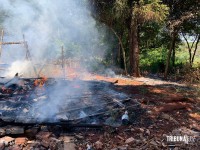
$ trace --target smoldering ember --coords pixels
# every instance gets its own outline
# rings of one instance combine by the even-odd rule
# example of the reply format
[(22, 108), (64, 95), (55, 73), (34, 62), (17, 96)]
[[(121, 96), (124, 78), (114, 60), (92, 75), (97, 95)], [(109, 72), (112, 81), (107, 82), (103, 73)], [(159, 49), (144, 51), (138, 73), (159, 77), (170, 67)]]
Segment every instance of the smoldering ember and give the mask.
[[(20, 0), (0, 0), (0, 150), (104, 150), (189, 149), (194, 150), (200, 148), (200, 59), (199, 44), (200, 38), (199, 27), (199, 5), (197, 0), (190, 0), (172, 2), (158, 0), (144, 1), (114, 0), (110, 1), (102, 0), (90, 0), (78, 1), (70, 0), (44, 1), (36, 0), (32, 1)], [(179, 14), (174, 8), (179, 9)]]

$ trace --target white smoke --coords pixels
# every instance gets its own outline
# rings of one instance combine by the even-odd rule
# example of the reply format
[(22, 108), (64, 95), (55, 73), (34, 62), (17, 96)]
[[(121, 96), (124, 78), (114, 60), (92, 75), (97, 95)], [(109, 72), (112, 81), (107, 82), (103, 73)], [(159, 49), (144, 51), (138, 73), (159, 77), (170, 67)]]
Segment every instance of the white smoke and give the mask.
[[(61, 55), (61, 46), (64, 46), (65, 50), (65, 57), (74, 57), (82, 60), (92, 60), (104, 56), (104, 51), (106, 47), (101, 40), (104, 35), (101, 28), (101, 35), (96, 27), (96, 21), (91, 16), (91, 12), (87, 0), (58, 0), (54, 1), (44, 0), (0, 0), (0, 9), (6, 11), (9, 16), (4, 21), (3, 25), (5, 32), (4, 41), (23, 41), (23, 34), (25, 35), (25, 39), (28, 43), (33, 62), (29, 63), (25, 61), (26, 49), (21, 45), (3, 46), (3, 50), (1, 60), (1, 62), (12, 64), (10, 68), (10, 72), (6, 75), (14, 76), (17, 72), (21, 73), (28, 72), (33, 74), (33, 63), (37, 63), (43, 61), (50, 63), (47, 59), (58, 59)], [(72, 87), (75, 85), (79, 85), (80, 83), (73, 82), (73, 84), (66, 85), (59, 81), (55, 85), (45, 91), (47, 92), (46, 97), (42, 98), (43, 100), (38, 99), (32, 106), (33, 109), (29, 109), (29, 115), (33, 116), (42, 120), (44, 119), (53, 117), (58, 112), (64, 103), (64, 107), (72, 101), (64, 96), (69, 95), (67, 96), (81, 95), (83, 90), (89, 88), (83, 84), (81, 89)], [(44, 99), (46, 103), (42, 103)], [(36, 89), (35, 93), (37, 93)]]
[[(5, 36), (4, 41), (23, 41), (22, 35), (25, 34), (25, 39), (28, 43), (34, 62), (37, 62), (38, 60), (53, 59), (59, 58), (61, 54), (61, 46), (65, 46), (65, 55), (68, 57), (74, 57), (82, 59), (88, 59), (93, 56), (99, 57), (103, 57), (104, 53), (104, 50), (106, 46), (100, 43), (100, 38), (103, 37), (103, 33), (99, 33), (96, 27), (96, 21), (91, 16), (91, 12), (88, 5), (87, 0), (59, 0), (55, 1), (41, 0), (0, 0), (0, 9), (6, 11), (9, 17), (6, 18), (3, 25), (5, 32)], [(14, 62), (20, 60), (20, 61), (25, 59), (25, 50), (23, 46), (3, 46), (3, 50), (1, 60), (1, 62), (7, 63)]]
[(29, 61), (14, 61), (16, 62), (12, 63), (9, 69), (5, 74), (6, 77), (11, 78), (17, 73), (21, 74), (19, 75), (23, 74), (24, 70), (28, 70), (30, 66), (31, 66)]
[[(55, 60), (61, 57), (61, 46), (64, 46), (65, 50), (65, 57), (80, 59), (82, 67), (87, 66), (83, 63), (86, 62), (91, 65), (95, 65), (98, 63), (93, 61), (95, 60), (102, 61), (104, 56), (104, 52), (107, 47), (102, 40), (104, 36), (104, 28), (98, 29), (97, 28), (95, 19), (91, 17), (91, 12), (87, 0), (30, 0), (0, 0), (0, 10), (6, 11), (6, 14), (10, 17), (6, 17), (3, 26), (5, 32), (4, 41), (8, 42), (23, 41), (23, 34), (25, 35), (25, 39), (28, 43), (32, 59), (32, 62), (25, 60), (26, 56), (26, 48), (22, 45), (15, 45), (3, 46), (2, 55), (0, 59), (1, 63), (9, 63), (11, 66), (6, 76), (14, 76), (17, 72), (20, 74), (25, 74), (29, 77), (35, 75), (36, 77), (39, 72), (35, 73), (33, 68), (36, 67), (37, 71), (43, 69), (46, 76), (50, 77), (50, 72), (53, 68), (49, 60)], [(60, 112), (65, 112), (70, 109), (74, 109), (89, 105), (98, 104), (98, 99), (96, 99), (96, 91), (99, 87), (99, 85), (92, 86), (78, 80), (70, 82), (68, 81), (56, 79), (53, 83), (46, 82), (43, 89), (41, 86), (32, 92), (27, 93), (28, 97), (26, 101), (28, 105), (22, 110), (20, 108), (15, 117), (22, 116), (23, 122), (29, 117), (43, 121), (49, 119), (53, 121), (60, 118), (73, 119), (73, 116), (77, 116), (80, 118), (84, 117), (90, 113), (82, 111), (71, 115), (64, 113), (60, 116)], [(114, 95), (115, 93), (109, 90), (107, 86), (102, 92), (107, 92), (107, 95)], [(107, 70), (109, 76), (114, 74), (111, 70)], [(44, 61), (49, 67), (43, 68)], [(96, 86), (96, 90), (92, 92), (91, 88), (95, 88)], [(27, 85), (27, 89), (30, 89), (29, 85)]]

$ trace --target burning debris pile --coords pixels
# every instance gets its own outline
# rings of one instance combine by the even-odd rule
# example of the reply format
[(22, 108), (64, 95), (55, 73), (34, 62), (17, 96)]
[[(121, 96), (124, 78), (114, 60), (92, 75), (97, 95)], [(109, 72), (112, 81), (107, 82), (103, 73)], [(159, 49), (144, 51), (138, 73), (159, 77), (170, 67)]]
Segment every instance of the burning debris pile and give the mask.
[[(85, 128), (101, 128), (105, 125), (119, 127), (123, 122), (122, 120), (126, 114), (125, 118), (133, 124), (137, 124), (137, 119), (144, 111), (136, 100), (132, 99), (125, 94), (115, 91), (113, 84), (101, 81), (93, 81), (71, 80), (48, 78), (43, 77), (39, 78), (20, 78), (17, 73), (14, 78), (11, 79), (1, 78), (0, 104), (1, 120), (0, 136), (2, 136), (0, 143), (3, 143), (3, 147), (16, 145), (21, 148), (35, 144), (39, 147), (54, 149), (58, 149), (58, 147), (63, 147), (63, 140), (56, 138), (56, 133), (63, 134), (66, 129), (68, 130), (74, 127)], [(14, 138), (13, 135), (21, 135), (25, 138)], [(35, 142), (27, 141), (32, 138), (34, 138)], [(49, 130), (54, 132), (50, 134)]]
[(140, 109), (138, 101), (132, 99), (125, 94), (117, 92), (112, 88), (112, 84), (103, 82), (91, 81), (85, 81), (77, 80), (73, 81), (61, 79), (33, 78), (20, 78), (17, 74), (14, 78), (8, 81), (5, 79), (1, 79), (5, 81), (1, 83), (1, 95), (0, 93), (1, 100), (0, 102), (1, 119), (8, 122), (12, 121), (20, 123), (32, 123), (53, 122), (57, 122), (64, 121), (71, 122), (79, 120), (79, 121), (90, 124), (109, 124), (113, 121), (112, 119), (116, 117), (120, 126), (120, 115), (123, 114), (125, 110), (132, 108), (136, 111)]

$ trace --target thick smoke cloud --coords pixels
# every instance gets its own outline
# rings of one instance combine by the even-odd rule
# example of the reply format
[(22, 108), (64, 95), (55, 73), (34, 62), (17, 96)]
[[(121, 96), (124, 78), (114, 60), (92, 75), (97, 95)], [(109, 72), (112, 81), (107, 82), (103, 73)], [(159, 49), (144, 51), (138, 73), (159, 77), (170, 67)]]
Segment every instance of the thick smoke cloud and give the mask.
[[(54, 1), (42, 0), (0, 0), (0, 9), (4, 10), (8, 15), (3, 25), (5, 32), (5, 36), (4, 41), (22, 41), (22, 35), (24, 34), (30, 48), (32, 57), (34, 58), (34, 61), (40, 61), (42, 60), (59, 58), (61, 54), (61, 46), (64, 45), (66, 54), (65, 52), (66, 57), (74, 57), (82, 59), (91, 59), (91, 57), (103, 57), (104, 53), (104, 50), (106, 46), (99, 42), (103, 36), (102, 31), (100, 35), (97, 29), (95, 20), (91, 16), (91, 12), (89, 8), (88, 4), (86, 0), (58, 0)], [(25, 59), (25, 50), (22, 45), (18, 46), (4, 46), (2, 54), (1, 62), (9, 63)]]
[[(54, 60), (59, 58), (61, 54), (61, 46), (64, 46), (65, 50), (65, 56), (68, 57), (77, 58), (84, 62), (87, 59), (92, 60), (92, 58), (100, 58), (104, 56), (104, 49), (107, 47), (100, 41), (104, 35), (101, 28), (101, 35), (96, 27), (96, 21), (91, 16), (88, 4), (86, 0), (38, 0), (0, 0), (0, 9), (4, 10), (9, 17), (6, 18), (3, 24), (5, 32), (4, 41), (23, 41), (22, 35), (25, 34), (25, 39), (28, 43), (33, 61), (32, 63), (25, 61), (25, 48), (21, 45), (3, 46), (1, 61), (2, 62), (11, 64), (10, 71), (7, 75), (14, 76), (16, 72), (23, 73), (26, 71), (31, 75), (35, 75), (32, 69), (33, 67), (33, 63), (37, 63), (42, 61), (47, 63), (51, 62), (47, 60)], [(35, 102), (31, 107), (28, 113), (29, 116), (32, 116), (43, 120), (47, 118), (52, 118), (58, 112), (62, 104), (68, 105), (71, 101), (64, 96), (73, 96), (88, 88), (87, 85), (83, 85), (81, 89), (76, 90), (71, 86), (79, 85), (78, 80), (71, 85), (63, 85), (61, 81), (57, 81), (57, 83), (46, 91), (48, 93), (44, 96), (36, 97)], [(40, 62), (40, 68), (42, 65)], [(36, 89), (35, 93), (37, 93)]]

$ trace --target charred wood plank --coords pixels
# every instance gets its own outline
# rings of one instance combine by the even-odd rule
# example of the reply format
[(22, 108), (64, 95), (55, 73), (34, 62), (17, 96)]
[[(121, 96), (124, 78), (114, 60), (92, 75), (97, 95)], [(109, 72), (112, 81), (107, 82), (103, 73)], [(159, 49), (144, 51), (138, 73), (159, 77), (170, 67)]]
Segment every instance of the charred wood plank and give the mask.
[(0, 98), (6, 98), (14, 96), (11, 94), (0, 94)]
[(101, 128), (104, 126), (101, 124), (90, 124), (76, 123), (78, 124), (74, 123), (71, 123), (66, 121), (64, 122), (42, 122), (28, 123), (12, 122), (5, 121), (1, 120), (1, 124), (15, 126), (22, 126), (26, 127), (31, 126), (39, 126), (37, 125), (42, 126), (59, 126), (68, 128), (72, 127), (76, 127), (81, 128), (79, 127), (88, 128)]
[(0, 45), (11, 45), (20, 44), (24, 44), (23, 40), (22, 42), (0, 42)]
[(113, 102), (117, 103), (120, 107), (125, 108), (125, 105), (119, 100), (114, 98), (113, 101)]
[[(97, 108), (101, 107), (106, 108), (104, 107), (112, 104), (117, 102), (113, 101), (110, 101), (112, 102), (101, 103), (101, 105), (98, 104), (86, 106), (84, 107), (74, 108), (62, 111), (60, 111), (60, 112), (55, 115), (57, 115), (65, 113), (67, 113), (71, 112), (85, 109), (99, 107)], [(123, 103), (127, 101), (128, 101), (132, 100), (129, 98), (128, 99), (120, 100), (119, 102), (119, 99), (117, 105), (118, 105), (123, 108), (125, 108), (125, 105)], [(119, 103), (121, 104), (118, 104)]]

